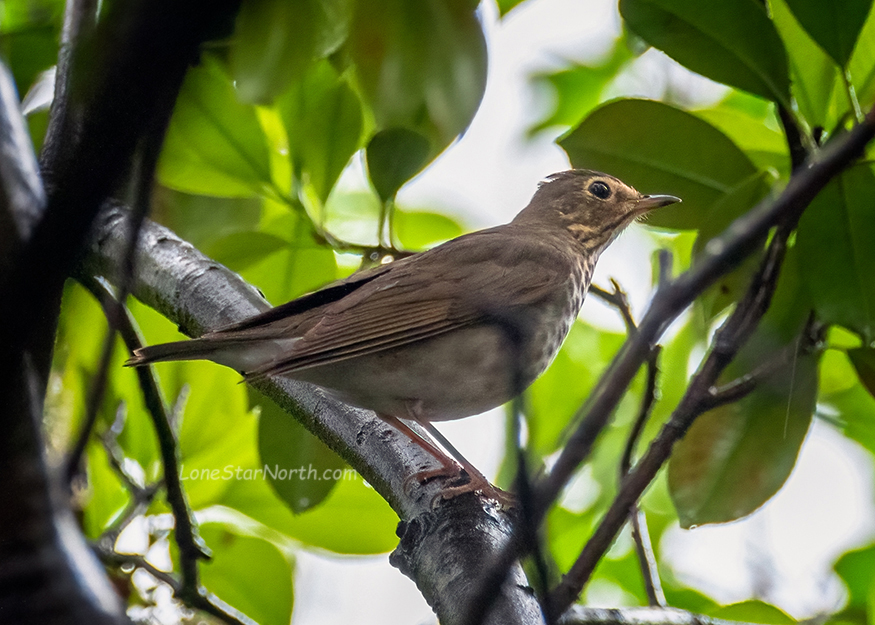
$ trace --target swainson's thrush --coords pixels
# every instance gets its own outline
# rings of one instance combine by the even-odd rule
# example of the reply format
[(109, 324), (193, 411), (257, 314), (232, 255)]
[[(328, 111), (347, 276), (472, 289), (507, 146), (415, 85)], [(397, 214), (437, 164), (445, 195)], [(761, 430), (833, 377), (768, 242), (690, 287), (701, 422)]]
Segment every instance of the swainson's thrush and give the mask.
[[(457, 419), (480, 413), (507, 402), (533, 382), (550, 365), (580, 309), (599, 255), (627, 225), (652, 209), (681, 201), (670, 195), (643, 195), (614, 177), (590, 170), (571, 170), (551, 175), (538, 189), (528, 206), (510, 223), (464, 235), (425, 252), (354, 274), (325, 288), (235, 324), (209, 332), (197, 339), (139, 348), (128, 364), (136, 366), (160, 361), (206, 359), (240, 370), (247, 379), (278, 375), (314, 383), (345, 402), (377, 413), (438, 459), (443, 468), (418, 475), (419, 479), (460, 474), (459, 468), (431, 442), (416, 433), (399, 419), (410, 419), (435, 432), (430, 422)], [(470, 464), (457, 455), (471, 481), (445, 491), (444, 498), (475, 489), (496, 492)]]

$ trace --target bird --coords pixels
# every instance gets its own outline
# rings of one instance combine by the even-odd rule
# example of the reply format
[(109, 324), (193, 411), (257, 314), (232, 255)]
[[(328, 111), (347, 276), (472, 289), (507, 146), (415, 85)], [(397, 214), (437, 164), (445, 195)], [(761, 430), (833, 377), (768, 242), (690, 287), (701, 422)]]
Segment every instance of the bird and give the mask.
[[(420, 484), (437, 477), (452, 478), (439, 497), (446, 500), (467, 492), (476, 492), (504, 503), (513, 499), (495, 487), (441, 435), (432, 423), (477, 415), (509, 401), (524, 391), (551, 364), (579, 313), (600, 255), (626, 227), (655, 209), (682, 201), (673, 195), (643, 195), (614, 176), (592, 170), (574, 169), (549, 175), (539, 185), (530, 202), (509, 223), (465, 234), (428, 250), (361, 271), (321, 289), (241, 321), (208, 332), (195, 339), (140, 347), (126, 365), (140, 366), (163, 361), (206, 359), (238, 370), (247, 382), (278, 375), (314, 384), (345, 403), (371, 410), (435, 458), (440, 467), (413, 475)], [(418, 423), (451, 454), (455, 462), (434, 442), (406, 424)]]

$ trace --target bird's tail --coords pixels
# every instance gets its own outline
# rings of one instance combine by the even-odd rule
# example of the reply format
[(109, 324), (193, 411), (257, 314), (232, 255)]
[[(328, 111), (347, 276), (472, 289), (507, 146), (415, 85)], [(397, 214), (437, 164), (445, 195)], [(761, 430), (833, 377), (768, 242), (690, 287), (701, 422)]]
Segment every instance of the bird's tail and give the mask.
[(199, 339), (173, 342), (142, 347), (135, 350), (133, 356), (125, 362), (125, 366), (133, 367), (146, 365), (157, 362), (185, 360), (212, 360), (216, 353), (217, 346), (215, 341), (207, 341)]

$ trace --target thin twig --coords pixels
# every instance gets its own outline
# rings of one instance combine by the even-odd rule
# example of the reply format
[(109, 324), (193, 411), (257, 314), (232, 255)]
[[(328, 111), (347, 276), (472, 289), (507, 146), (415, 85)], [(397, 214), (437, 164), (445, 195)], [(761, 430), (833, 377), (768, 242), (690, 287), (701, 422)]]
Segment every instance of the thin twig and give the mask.
[(723, 405), (739, 401), (755, 390), (762, 381), (794, 358), (798, 351), (795, 341), (778, 352), (775, 356), (751, 371), (731, 381), (718, 386), (712, 386), (709, 390), (707, 396), (702, 399), (703, 411), (708, 411)]
[[(164, 470), (164, 480), (167, 496), (175, 521), (175, 536), (180, 552), (180, 564), (184, 588), (197, 595), (199, 582), (197, 563), (198, 559), (209, 559), (209, 553), (198, 536), (193, 516), (180, 480), (177, 443), (167, 408), (152, 367), (137, 367), (136, 371), (147, 409), (153, 420)], [(123, 314), (118, 318), (120, 334), (130, 352), (143, 346), (133, 319), (126, 309), (122, 309)], [(103, 306), (112, 306), (112, 295), (105, 285), (96, 280), (83, 280), (84, 285), (96, 296)]]
[(387, 256), (397, 259), (405, 258), (413, 255), (417, 253), (412, 251), (400, 249), (393, 246), (380, 245), (369, 245), (354, 243), (337, 238), (326, 230), (316, 227), (314, 223), (313, 237), (319, 243), (331, 247), (334, 251), (355, 253), (361, 255), (365, 259), (371, 262), (378, 262), (383, 258)]
[(161, 481), (148, 485), (143, 486), (124, 468), (124, 454), (117, 441), (117, 437), (123, 426), (126, 414), (123, 403), (117, 411), (116, 421), (111, 428), (104, 433), (101, 438), (111, 466), (120, 478), (131, 497), (126, 508), (118, 518), (103, 532), (96, 541), (112, 549), (119, 536), (132, 521), (146, 511), (163, 484)]
[(627, 296), (615, 279), (611, 278), (611, 283), (614, 291), (608, 291), (596, 285), (591, 285), (588, 291), (601, 299), (606, 303), (616, 308), (622, 317), (628, 334), (634, 333), (637, 329), (635, 322), (631, 314), (631, 311)]
[[(646, 593), (651, 606), (662, 606), (666, 604), (658, 574), (657, 565), (648, 534), (645, 514), (636, 505), (630, 510), (629, 517), (632, 523), (632, 534)], [(647, 377), (639, 411), (628, 436), (619, 467), (621, 485), (631, 466), (634, 450), (652, 411), (657, 395), (658, 358), (662, 347), (657, 345), (652, 348), (647, 360)], [(637, 326), (632, 315), (627, 296), (616, 280), (612, 279), (613, 293), (598, 289), (598, 296), (615, 307), (623, 317), (629, 336), (637, 332)], [(662, 253), (659, 258), (659, 284), (664, 284), (668, 278), (667, 268), (671, 259)]]
[(629, 516), (632, 528), (632, 534), (649, 604), (652, 607), (664, 608), (668, 605), (661, 585), (656, 558), (651, 542), (645, 514), (636, 505), (631, 508)]
[[(649, 605), (663, 607), (667, 604), (661, 585), (655, 556), (651, 544), (645, 515), (636, 504), (630, 509), (629, 516), (632, 526), (632, 535), (647, 596)], [(620, 482), (621, 486), (631, 467), (634, 450), (655, 403), (657, 394), (658, 359), (662, 347), (658, 345), (653, 348), (647, 362), (647, 378), (644, 392), (638, 414), (628, 437), (620, 465)]]
[[(96, 552), (100, 560), (106, 565), (130, 570), (141, 569), (147, 572), (158, 581), (170, 587), (177, 598), (184, 592), (184, 585), (170, 573), (159, 569), (152, 564), (143, 556), (135, 554), (124, 554), (98, 547)], [(202, 611), (215, 617), (228, 625), (258, 625), (256, 622), (212, 594), (205, 591), (184, 601), (188, 607)]]
[(81, 427), (73, 446), (64, 463), (64, 475), (67, 484), (71, 485), (80, 474), (82, 466), (82, 460), (96, 422), (107, 384), (109, 375), (109, 367), (115, 343), (115, 332), (111, 323), (103, 342), (96, 372), (91, 381), (86, 399), (85, 414)]
[(647, 361), (647, 378), (645, 384), (645, 388), (637, 416), (629, 435), (620, 464), (620, 475), (622, 481), (632, 466), (632, 457), (636, 445), (651, 413), (657, 396), (658, 359), (661, 352), (661, 346), (657, 345), (652, 350)]

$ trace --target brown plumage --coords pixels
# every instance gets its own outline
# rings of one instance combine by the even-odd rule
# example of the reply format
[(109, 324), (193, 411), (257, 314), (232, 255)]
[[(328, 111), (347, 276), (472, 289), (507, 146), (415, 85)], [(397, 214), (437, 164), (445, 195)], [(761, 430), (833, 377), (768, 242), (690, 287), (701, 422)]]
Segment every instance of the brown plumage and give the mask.
[[(416, 420), (431, 429), (428, 422), (466, 417), (503, 404), (531, 383), (550, 364), (580, 309), (598, 256), (624, 227), (653, 208), (680, 201), (672, 196), (644, 196), (615, 178), (586, 169), (556, 173), (540, 186), (529, 205), (509, 224), (464, 235), (426, 252), (364, 271), (303, 297), (236, 324), (212, 331), (194, 340), (140, 348), (128, 364), (136, 366), (166, 360), (207, 359), (239, 369), (247, 379), (281, 375), (317, 384), (348, 403), (372, 410), (410, 434), (399, 418)], [(455, 490), (483, 489), (482, 476), (472, 474), (472, 482)], [(436, 455), (447, 470), (455, 468), (442, 454)], [(413, 439), (434, 454), (431, 443)], [(474, 468), (463, 462), (470, 475)]]

